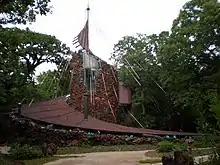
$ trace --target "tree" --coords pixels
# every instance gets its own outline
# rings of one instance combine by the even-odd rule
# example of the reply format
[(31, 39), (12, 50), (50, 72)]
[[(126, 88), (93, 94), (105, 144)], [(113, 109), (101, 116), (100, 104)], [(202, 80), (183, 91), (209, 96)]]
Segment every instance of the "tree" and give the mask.
[(1, 14), (0, 21), (0, 25), (3, 25), (11, 23), (16, 24), (25, 24), (28, 22), (34, 22), (36, 19), (36, 15), (38, 14), (42, 15), (46, 15), (51, 12), (51, 6), (49, 6), (49, 4), (50, 0), (13, 0), (15, 1), (9, 0), (1, 0), (0, 3), (0, 16)]
[(34, 73), (36, 68), (41, 64), (45, 62), (60, 63), (64, 56), (70, 54), (69, 48), (58, 40), (55, 37), (30, 31), (29, 29), (23, 30), (16, 28), (2, 28), (1, 24), (2, 25), (6, 25), (10, 23), (15, 24), (25, 24), (28, 22), (32, 22), (36, 20), (36, 15), (46, 15), (51, 12), (52, 7), (49, 4), (51, 0), (31, 0), (21, 1), (17, 0), (15, 1), (5, 0), (0, 2), (0, 65), (0, 90), (1, 88), (0, 97), (0, 105), (8, 104), (12, 104), (19, 101), (23, 98), (29, 96), (31, 97), (42, 98), (36, 89), (34, 82)]
[(49, 99), (69, 94), (70, 73), (70, 71), (69, 67), (70, 67), (68, 59), (63, 59), (61, 63), (57, 66), (57, 70), (52, 71), (50, 70), (46, 72), (41, 73), (37, 78), (37, 87), (38, 91), (42, 94), (42, 98), (45, 99)]
[(177, 109), (178, 106), (182, 113), (191, 114), (194, 120), (200, 116), (205, 116), (206, 119), (214, 124), (216, 120), (213, 119), (213, 114), (210, 110), (210, 105), (215, 104), (217, 95), (219, 90), (217, 81), (212, 75), (218, 74), (219, 70), (219, 28), (220, 24), (219, 19), (220, 4), (215, 0), (210, 0), (206, 1), (202, 0), (192, 0), (184, 5), (184, 6), (176, 20), (174, 20), (171, 34), (168, 42), (158, 55), (161, 57), (161, 62), (164, 68), (164, 73), (163, 82), (167, 82), (167, 89), (170, 89), (171, 97)]
[(70, 53), (70, 49), (64, 44), (53, 36), (33, 32), (27, 29), (26, 30), (22, 30), (17, 28), (3, 28), (1, 29), (0, 30), (0, 36), (1, 40), (0, 45), (0, 54), (4, 54), (4, 56), (10, 56), (20, 60), (20, 65), (24, 67), (25, 71), (25, 73), (24, 74), (30, 77), (34, 74), (35, 69), (41, 64), (45, 62), (49, 63), (59, 63), (64, 55), (69, 55)]
[[(115, 45), (113, 56), (116, 60), (119, 68), (119, 73), (120, 79), (133, 89), (133, 108), (136, 113), (141, 115), (137, 119), (145, 118), (142, 122), (150, 120), (145, 117), (149, 116), (157, 128), (166, 128), (176, 126), (181, 129), (187, 131), (195, 131), (197, 121), (202, 121), (201, 118), (205, 118), (205, 122), (210, 124), (214, 127), (216, 123), (214, 112), (210, 111), (210, 106), (215, 105), (220, 98), (219, 85), (220, 80), (219, 67), (219, 28), (220, 24), (219, 19), (220, 8), (219, 3), (215, 0), (193, 0), (185, 4), (178, 17), (174, 20), (170, 35), (168, 32), (163, 32), (158, 35), (152, 35), (150, 36), (140, 35), (144, 38), (136, 37), (125, 37)], [(140, 109), (152, 109), (146, 112), (146, 114), (140, 113)], [(158, 124), (157, 119), (166, 123), (165, 125)], [(142, 70), (139, 69), (142, 65)], [(141, 85), (138, 85), (138, 80)], [(153, 105), (153, 102), (158, 103)]]
[(132, 89), (133, 97), (133, 104), (132, 108), (135, 116), (144, 126), (154, 128), (168, 129), (169, 121), (171, 117), (166, 114), (168, 113), (172, 114), (172, 107), (170, 108), (169, 100), (167, 100), (165, 92), (161, 86), (160, 78), (158, 77), (161, 71), (161, 68), (156, 55), (158, 51), (160, 46), (170, 33), (166, 32), (162, 32), (161, 35), (154, 35), (148, 36), (139, 34), (135, 37), (130, 36), (126, 36), (115, 45), (114, 50), (112, 57), (119, 66), (119, 79), (124, 82), (124, 84)]
[[(42, 98), (39, 93), (35, 89), (34, 77), (35, 73), (35, 69), (41, 64), (46, 62), (49, 63), (54, 63), (59, 65), (64, 57), (64, 56), (68, 56), (71, 52), (69, 48), (64, 44), (53, 36), (33, 32), (27, 29), (23, 30), (16, 28), (0, 28), (0, 58), (1, 60), (0, 71), (2, 81), (0, 82), (0, 86), (2, 89), (0, 95), (1, 100), (0, 103), (4, 104), (8, 104), (17, 102), (21, 101), (25, 97), (33, 97), (34, 92), (37, 100), (38, 98)], [(30, 93), (22, 92), (22, 90), (31, 92)], [(33, 86), (31, 88), (30, 82)]]

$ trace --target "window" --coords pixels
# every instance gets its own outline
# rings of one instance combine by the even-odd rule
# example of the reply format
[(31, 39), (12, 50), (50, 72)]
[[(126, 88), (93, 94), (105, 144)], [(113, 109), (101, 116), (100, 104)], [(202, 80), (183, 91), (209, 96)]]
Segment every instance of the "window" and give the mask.
[(94, 69), (85, 68), (85, 74), (84, 76), (84, 72), (83, 71), (83, 75), (84, 77), (85, 75), (84, 84), (87, 88), (89, 92), (89, 90), (95, 91), (96, 77), (97, 71)]
[(96, 89), (96, 70), (91, 70), (91, 87), (94, 92)]

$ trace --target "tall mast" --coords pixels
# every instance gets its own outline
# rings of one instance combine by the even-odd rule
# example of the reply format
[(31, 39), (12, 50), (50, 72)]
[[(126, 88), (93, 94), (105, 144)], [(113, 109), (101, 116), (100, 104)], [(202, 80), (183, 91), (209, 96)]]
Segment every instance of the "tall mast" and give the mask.
[(90, 10), (89, 3), (86, 10), (87, 10), (87, 19), (88, 27), (87, 31), (88, 43), (88, 50), (87, 50), (89, 54), (89, 14)]
[[(85, 86), (84, 101), (84, 119), (87, 120), (88, 120), (88, 116), (89, 104), (89, 99), (88, 99), (89, 97), (88, 86), (86, 82), (86, 69), (84, 66), (84, 78)], [(89, 3), (88, 6), (86, 10), (87, 10), (87, 35), (86, 33), (87, 37), (87, 43), (88, 41), (87, 45), (88, 44), (86, 48), (87, 50), (86, 49), (86, 54), (89, 55), (89, 70), (91, 75), (90, 57), (89, 52), (90, 48), (89, 50), (89, 10), (90, 12)], [(89, 82), (91, 82), (91, 76), (89, 76)], [(91, 83), (89, 83), (90, 88), (91, 90)]]
[(91, 60), (90, 55), (89, 40), (89, 23), (90, 19), (89, 21), (89, 16), (90, 12), (89, 14), (90, 11), (89, 2), (86, 11), (87, 9), (87, 23), (88, 27), (87, 30), (88, 44), (87, 42), (88, 46), (87, 54), (89, 57), (89, 73), (90, 71), (89, 76), (89, 83), (90, 89), (89, 87), (90, 91), (90, 100), (91, 104), (93, 101), (93, 97), (92, 84), (92, 73)]

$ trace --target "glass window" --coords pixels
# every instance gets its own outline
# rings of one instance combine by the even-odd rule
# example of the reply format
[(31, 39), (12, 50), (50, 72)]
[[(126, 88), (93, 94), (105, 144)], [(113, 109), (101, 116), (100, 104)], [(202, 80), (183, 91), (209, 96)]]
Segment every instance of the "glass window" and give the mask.
[[(97, 74), (95, 69), (92, 69), (92, 70), (88, 68), (85, 68), (85, 74), (86, 72), (85, 77), (84, 84), (87, 88), (89, 91), (91, 87), (92, 92), (93, 91), (95, 91), (96, 78), (96, 74)], [(82, 72), (83, 77), (84, 76), (84, 72)]]

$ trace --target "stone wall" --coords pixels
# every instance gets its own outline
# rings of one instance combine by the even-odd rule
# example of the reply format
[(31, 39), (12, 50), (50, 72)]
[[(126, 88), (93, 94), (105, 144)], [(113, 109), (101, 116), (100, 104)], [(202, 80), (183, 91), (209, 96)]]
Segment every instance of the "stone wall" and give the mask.
[(111, 134), (100, 132), (96, 132), (98, 131), (92, 132), (88, 131), (77, 128), (60, 128), (53, 125), (50, 125), (21, 117), (18, 117), (17, 113), (12, 113), (8, 116), (10, 116), (10, 130), (13, 135), (13, 141), (10, 141), (10, 143), (16, 142), (22, 144), (28, 144), (26, 143), (37, 145), (41, 145), (44, 143), (53, 143), (60, 147), (74, 146), (93, 145), (112, 145), (129, 144), (133, 145), (142, 144), (148, 144), (157, 143), (158, 139), (150, 137), (139, 137), (132, 135), (123, 135)]
[[(91, 102), (89, 101), (89, 115), (90, 115), (96, 118), (107, 122), (116, 123), (116, 112), (118, 104), (118, 94), (119, 86), (116, 74), (116, 71), (112, 66), (101, 60), (100, 70), (99, 71), (96, 78), (95, 89), (96, 89), (93, 95), (93, 101)], [(71, 94), (71, 101), (72, 105), (77, 111), (84, 112), (83, 101), (83, 97), (85, 90), (83, 79), (83, 59), (82, 55), (75, 53), (72, 58), (71, 62), (72, 74), (72, 79), (70, 84)], [(90, 94), (89, 96), (89, 100), (90, 100)]]

